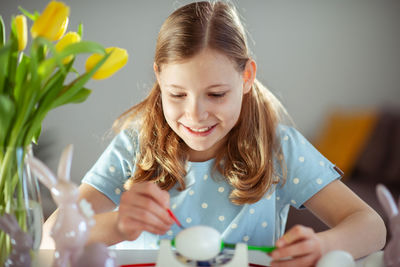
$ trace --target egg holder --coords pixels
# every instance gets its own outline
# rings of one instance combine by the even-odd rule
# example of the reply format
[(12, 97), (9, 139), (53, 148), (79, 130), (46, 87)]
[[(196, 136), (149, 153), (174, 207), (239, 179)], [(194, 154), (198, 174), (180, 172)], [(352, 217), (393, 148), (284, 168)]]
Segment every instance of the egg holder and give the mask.
[[(172, 267), (170, 266), (179, 267), (191, 267), (194, 265), (185, 264), (177, 259), (176, 253), (173, 249), (171, 244), (171, 240), (161, 240), (160, 242), (159, 251), (156, 264), (156, 267)], [(248, 254), (247, 245), (243, 243), (237, 243), (234, 251), (232, 259), (228, 262), (224, 264), (217, 266), (222, 267), (239, 267), (248, 266)]]

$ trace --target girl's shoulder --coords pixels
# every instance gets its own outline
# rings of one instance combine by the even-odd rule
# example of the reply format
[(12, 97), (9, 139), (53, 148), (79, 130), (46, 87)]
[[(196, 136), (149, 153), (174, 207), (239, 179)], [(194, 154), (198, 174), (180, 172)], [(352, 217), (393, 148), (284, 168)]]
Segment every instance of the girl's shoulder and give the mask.
[(277, 137), (281, 145), (289, 145), (287, 144), (294, 145), (298, 144), (305, 145), (311, 145), (308, 141), (295, 127), (287, 125), (281, 124), (280, 123), (277, 127), (277, 132), (276, 130)]
[(117, 133), (113, 138), (108, 147), (108, 150), (118, 149), (119, 150), (127, 150), (127, 152), (134, 153), (138, 151), (139, 145), (139, 133), (138, 129), (134, 128), (126, 128)]

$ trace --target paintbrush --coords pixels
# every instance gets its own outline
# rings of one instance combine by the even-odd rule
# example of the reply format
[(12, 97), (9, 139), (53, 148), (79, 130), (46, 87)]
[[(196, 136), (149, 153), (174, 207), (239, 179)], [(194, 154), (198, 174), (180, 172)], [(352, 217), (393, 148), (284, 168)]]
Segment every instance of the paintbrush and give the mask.
[(181, 229), (185, 229), (173, 213), (168, 207), (167, 212), (168, 212), (170, 216)]

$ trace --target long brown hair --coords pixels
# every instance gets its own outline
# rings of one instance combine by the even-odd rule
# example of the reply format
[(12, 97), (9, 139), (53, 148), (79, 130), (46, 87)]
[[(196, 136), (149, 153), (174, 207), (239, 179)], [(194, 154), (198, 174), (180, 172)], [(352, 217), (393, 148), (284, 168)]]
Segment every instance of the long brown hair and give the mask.
[[(216, 156), (215, 167), (233, 187), (230, 197), (232, 203), (237, 204), (254, 203), (261, 199), (273, 184), (279, 182), (274, 173), (274, 157), (283, 162), (278, 155), (280, 148), (276, 130), (283, 108), (274, 95), (256, 79), (250, 92), (244, 95), (240, 115), (237, 123), (229, 133), (226, 143)], [(250, 57), (247, 44), (246, 35), (235, 8), (230, 3), (218, 2), (196, 2), (179, 8), (168, 17), (162, 26), (158, 36), (154, 62), (160, 72), (164, 64), (177, 63), (190, 59), (204, 49), (209, 48), (216, 50), (231, 59), (238, 71), (242, 73)], [(140, 151), (136, 159), (136, 171), (126, 184), (126, 189), (136, 182), (149, 181), (155, 181), (163, 189), (169, 190), (178, 182), (180, 191), (185, 189), (184, 177), (186, 176), (185, 164), (187, 160), (188, 147), (183, 141), (168, 125), (163, 114), (160, 87), (156, 81), (150, 93), (143, 101), (129, 109), (116, 120), (113, 126), (116, 131), (132, 126), (132, 122), (138, 122)]]

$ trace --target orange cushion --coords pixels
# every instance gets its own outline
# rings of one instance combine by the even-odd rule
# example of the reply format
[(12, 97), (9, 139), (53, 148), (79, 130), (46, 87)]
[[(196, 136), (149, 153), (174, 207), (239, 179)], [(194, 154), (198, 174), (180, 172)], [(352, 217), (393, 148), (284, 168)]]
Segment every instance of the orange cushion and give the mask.
[(356, 112), (346, 111), (335, 111), (330, 114), (322, 130), (313, 143), (319, 151), (332, 162), (338, 166), (345, 174), (349, 175), (357, 159), (369, 137), (375, 125), (378, 116), (377, 112), (369, 111)]

